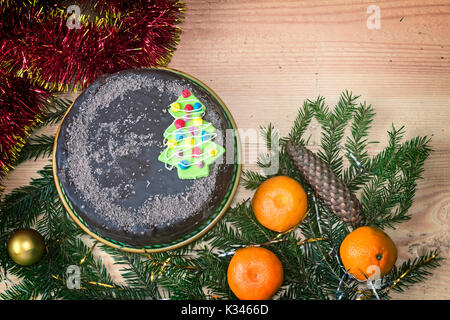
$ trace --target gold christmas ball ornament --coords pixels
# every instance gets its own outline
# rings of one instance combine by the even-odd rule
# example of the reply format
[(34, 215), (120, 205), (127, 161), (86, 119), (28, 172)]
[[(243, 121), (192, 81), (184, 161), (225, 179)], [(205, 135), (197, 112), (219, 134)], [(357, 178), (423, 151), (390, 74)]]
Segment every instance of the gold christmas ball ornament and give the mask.
[(20, 229), (14, 232), (9, 239), (7, 248), (9, 255), (13, 261), (20, 265), (25, 266), (29, 266), (34, 264), (38, 262), (42, 257), (44, 253), (45, 249), (45, 243), (44, 239), (42, 235), (36, 231), (32, 229), (27, 228), (25, 229)]

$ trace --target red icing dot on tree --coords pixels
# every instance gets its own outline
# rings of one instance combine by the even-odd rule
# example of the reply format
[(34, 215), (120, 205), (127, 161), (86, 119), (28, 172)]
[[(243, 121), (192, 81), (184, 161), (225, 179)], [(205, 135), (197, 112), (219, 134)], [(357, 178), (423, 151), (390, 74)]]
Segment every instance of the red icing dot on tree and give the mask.
[(198, 157), (200, 156), (202, 152), (200, 148), (198, 147), (194, 147), (192, 150), (192, 156), (194, 157)]
[(189, 97), (191, 93), (190, 92), (190, 91), (186, 89), (182, 91), (182, 96), (185, 98)]
[(186, 111), (192, 111), (193, 110), (193, 106), (191, 104), (187, 104), (184, 109)]
[(178, 120), (175, 120), (174, 124), (177, 129), (179, 129), (185, 126), (185, 121), (181, 119), (176, 119)]

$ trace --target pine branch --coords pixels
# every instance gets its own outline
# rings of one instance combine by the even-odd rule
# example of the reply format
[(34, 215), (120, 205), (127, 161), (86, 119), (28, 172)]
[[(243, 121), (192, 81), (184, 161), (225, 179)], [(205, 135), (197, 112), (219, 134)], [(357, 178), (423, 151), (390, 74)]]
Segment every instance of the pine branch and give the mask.
[(395, 266), (389, 275), (392, 280), (386, 292), (393, 290), (398, 292), (402, 292), (414, 284), (424, 281), (427, 277), (431, 275), (431, 270), (432, 270), (440, 266), (440, 261), (444, 260), (439, 255), (439, 251), (435, 250), (427, 253), (423, 255), (412, 260), (410, 259), (402, 263), (400, 267)]
[(51, 165), (48, 165), (38, 172), (41, 177), (32, 180), (29, 185), (15, 189), (4, 198), (0, 205), (0, 231), (4, 234), (7, 229), (12, 229), (31, 226), (36, 220), (38, 216), (42, 211), (42, 208), (46, 206), (50, 203), (57, 201), (58, 197), (54, 183), (53, 178)]
[(343, 138), (345, 129), (348, 122), (351, 118), (355, 110), (356, 101), (360, 96), (353, 96), (351, 92), (345, 91), (347, 92), (342, 93), (333, 113), (325, 105), (324, 99), (320, 97), (314, 102), (310, 103), (311, 108), (314, 110), (316, 118), (322, 126), (321, 149), (318, 153), (318, 156), (329, 165), (336, 174), (340, 175), (343, 165), (342, 157), (340, 157), (340, 143)]
[(432, 150), (429, 146), (431, 139), (427, 137), (417, 137), (402, 143), (400, 142), (404, 132), (403, 127), (397, 131), (394, 127), (390, 134), (390, 141), (388, 147), (375, 157), (368, 164), (368, 168), (373, 172), (373, 178), (364, 188), (361, 197), (361, 202), (365, 215), (366, 223), (377, 226), (381, 228), (389, 227), (393, 228), (396, 223), (411, 219), (407, 213), (413, 201), (417, 185), (417, 180), (421, 179), (424, 168), (424, 163)]
[(153, 275), (157, 272), (156, 268), (152, 268), (152, 265), (146, 262), (145, 258), (140, 255), (125, 252), (105, 246), (101, 246), (104, 250), (114, 257), (115, 263), (122, 266), (120, 270), (122, 276), (125, 280), (128, 286), (136, 290), (143, 295), (141, 298), (148, 299), (159, 299), (161, 296)]
[[(18, 157), (14, 162), (15, 167), (26, 160), (32, 159), (36, 160), (40, 157), (48, 157), (52, 155), (53, 144), (55, 136), (42, 134), (28, 137), (26, 142), (20, 151)], [(37, 119), (36, 124), (33, 130), (44, 127), (48, 125), (55, 124), (61, 121), (67, 110), (72, 103), (70, 99), (53, 98), (44, 105), (43, 109)]]
[(53, 135), (49, 135), (41, 134), (43, 135), (30, 136), (27, 141), (27, 142), (24, 146), (20, 152), (19, 156), (15, 163), (17, 165), (27, 160), (36, 160), (40, 158), (50, 157), (52, 155), (53, 147), (55, 136)]
[(274, 127), (272, 123), (269, 123), (268, 127), (260, 126), (260, 133), (266, 145), (267, 152), (262, 152), (258, 155), (257, 164), (262, 170), (266, 176), (272, 176), (278, 173), (279, 169), (279, 165), (278, 164), (279, 160), (280, 144), (279, 131)]
[(30, 300), (31, 298), (36, 296), (32, 289), (35, 285), (33, 281), (29, 279), (24, 280), (17, 283), (14, 283), (14, 285), (8, 285), (7, 290), (4, 291), (6, 292), (0, 292), (0, 298), (6, 300)]
[(331, 296), (335, 294), (336, 288), (341, 287), (340, 293), (347, 297), (352, 295), (349, 290), (353, 285), (346, 282), (339, 285), (344, 271), (339, 261), (339, 255), (338, 255), (340, 244), (345, 237), (349, 232), (347, 225), (335, 216), (323, 203), (319, 198), (309, 200), (311, 208), (307, 218), (300, 226), (302, 233), (307, 237), (324, 237), (329, 240), (323, 242), (317, 243), (317, 245), (311, 248), (309, 255), (311, 263), (308, 268), (309, 272), (321, 290), (321, 295)]
[(256, 172), (248, 170), (243, 170), (241, 179), (241, 183), (246, 189), (251, 190), (256, 190), (264, 181), (268, 179), (268, 177), (266, 177)]
[(205, 236), (205, 240), (211, 240), (211, 244), (213, 247), (227, 251), (232, 245), (239, 244), (246, 244), (246, 245), (263, 243), (272, 239), (277, 235), (276, 233), (263, 227), (256, 219), (252, 210), (251, 205), (248, 201), (244, 201), (233, 208), (229, 209), (225, 216), (216, 226), (212, 231)]
[[(444, 259), (438, 255), (441, 253), (437, 250), (434, 250), (416, 258), (407, 260), (408, 261), (403, 262), (401, 266), (394, 266), (390, 273), (383, 278), (383, 282), (381, 288), (376, 289), (379, 299), (389, 299), (392, 290), (401, 293), (408, 289), (413, 285), (425, 281), (432, 273), (430, 272), (440, 266), (440, 262)], [(365, 290), (359, 293), (363, 295), (359, 298), (366, 299), (376, 299), (374, 292), (370, 290)]]
[(280, 145), (284, 145), (287, 141), (294, 141), (296, 144), (305, 145), (308, 143), (302, 137), (312, 120), (314, 116), (313, 110), (309, 101), (305, 101), (302, 108), (299, 108), (297, 115), (292, 128), (287, 137), (280, 139)]
[(54, 98), (45, 105), (42, 114), (39, 118), (39, 122), (38, 127), (44, 127), (48, 125), (52, 125), (57, 123), (62, 120), (65, 113), (72, 103), (72, 101), (68, 99), (62, 98)]
[(196, 258), (197, 254), (205, 249), (199, 248), (195, 249), (195, 244), (191, 244), (187, 248), (183, 248), (169, 253), (152, 254), (149, 262), (158, 267), (158, 271), (156, 275), (156, 280), (157, 284), (169, 292), (170, 299), (206, 299), (206, 297), (203, 289), (205, 285), (203, 282), (205, 270), (201, 264), (199, 264)]
[(262, 137), (266, 145), (268, 151), (271, 151), (273, 147), (272, 143), (279, 140), (279, 136), (278, 131), (273, 125), (272, 123), (269, 123), (267, 127), (264, 126), (260, 126), (260, 134)]
[(201, 275), (201, 285), (207, 293), (206, 298), (213, 299), (211, 298), (220, 299), (236, 299), (236, 298), (229, 288), (227, 281), (227, 271), (229, 262), (229, 258), (221, 258), (205, 247), (199, 252), (199, 255), (196, 261), (196, 265), (202, 268), (203, 272)]
[(346, 156), (350, 163), (350, 165), (343, 173), (342, 178), (351, 191), (355, 192), (363, 185), (370, 180), (370, 171), (366, 169), (368, 160), (368, 154), (367, 150), (368, 142), (367, 140), (368, 132), (371, 126), (375, 113), (372, 107), (365, 102), (357, 108), (353, 118), (353, 122), (351, 128), (351, 135), (347, 137), (345, 146), (347, 150)]

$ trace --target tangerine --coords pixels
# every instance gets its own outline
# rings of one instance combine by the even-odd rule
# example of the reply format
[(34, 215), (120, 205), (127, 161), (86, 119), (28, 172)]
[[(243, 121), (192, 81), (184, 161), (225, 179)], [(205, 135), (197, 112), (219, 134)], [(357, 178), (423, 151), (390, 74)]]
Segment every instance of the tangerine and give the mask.
[(280, 287), (283, 281), (283, 268), (281, 263), (277, 256), (269, 250), (261, 247), (245, 247), (247, 248), (238, 249), (231, 260), (227, 272), (227, 280), (231, 290), (240, 300), (268, 300), (275, 294)]
[(307, 211), (307, 196), (301, 185), (295, 180), (287, 176), (277, 176), (268, 179), (261, 184), (256, 191), (252, 201), (252, 208), (256, 218), (262, 225), (271, 230), (279, 232), (284, 232), (299, 224), (305, 218)]
[(397, 249), (391, 238), (383, 231), (374, 227), (364, 226), (356, 229), (349, 233), (342, 242), (340, 248), (340, 255), (342, 263), (349, 273), (359, 280), (365, 280), (379, 271), (379, 276), (382, 277), (390, 272), (396, 261), (397, 257)]

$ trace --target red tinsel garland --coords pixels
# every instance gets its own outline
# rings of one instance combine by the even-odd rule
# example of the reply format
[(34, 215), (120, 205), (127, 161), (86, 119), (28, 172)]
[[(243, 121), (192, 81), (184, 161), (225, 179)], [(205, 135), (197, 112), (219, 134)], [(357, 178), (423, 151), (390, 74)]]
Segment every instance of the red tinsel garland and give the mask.
[(24, 141), (23, 137), (27, 136), (34, 122), (42, 107), (43, 100), (49, 96), (48, 92), (39, 87), (30, 85), (29, 80), (16, 77), (12, 77), (4, 72), (0, 68), (0, 130), (1, 134), (0, 139), (0, 173), (0, 177), (8, 172), (12, 166), (11, 164), (15, 159)]
[[(23, 10), (4, 10), (12, 21), (17, 21), (7, 30), (1, 29), (1, 34), (7, 34), (8, 38), (4, 38), (0, 47), (0, 58), (8, 68), (20, 76), (25, 72), (31, 75), (32, 81), (52, 90), (67, 90), (71, 83), (84, 88), (102, 74), (136, 67), (166, 65), (177, 42), (180, 30), (176, 25), (181, 21), (182, 5), (177, 1), (170, 0), (148, 1), (136, 1), (126, 14), (121, 13), (121, 18), (117, 18), (118, 11), (124, 7), (124, 0), (110, 1), (99, 0), (96, 5), (103, 9), (112, 10), (116, 18), (102, 19), (93, 22), (85, 21), (80, 24), (80, 29), (67, 29), (68, 14), (61, 14), (61, 9), (47, 12), (32, 6), (25, 15)], [(16, 12), (20, 13), (19, 17), (14, 16)], [(23, 16), (29, 17), (23, 21)]]
[(175, 26), (183, 20), (184, 5), (178, 0), (140, 0), (136, 1), (114, 0), (78, 1), (79, 6), (88, 4), (99, 16), (92, 18), (92, 15), (81, 12), (80, 28), (69, 29), (67, 25), (69, 15), (59, 1), (49, 0), (30, 0), (16, 1), (0, 0), (0, 100), (0, 179), (12, 166), (15, 156), (41, 109), (43, 100), (53, 92), (85, 88), (102, 74), (138, 67), (166, 65), (169, 61), (177, 43), (181, 29)]

